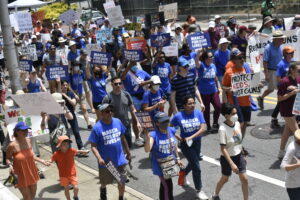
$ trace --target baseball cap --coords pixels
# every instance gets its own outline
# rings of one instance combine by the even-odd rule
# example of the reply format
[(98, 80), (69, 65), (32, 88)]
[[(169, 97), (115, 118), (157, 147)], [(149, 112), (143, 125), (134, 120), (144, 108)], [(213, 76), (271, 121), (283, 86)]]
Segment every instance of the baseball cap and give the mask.
[(181, 58), (178, 60), (178, 66), (181, 67), (187, 68), (189, 66), (189, 62), (185, 59)]
[(294, 20), (292, 21), (299, 23), (300, 21), (300, 15), (295, 15)]
[(233, 48), (231, 51), (231, 56), (238, 56), (242, 54), (240, 50), (236, 48)]
[(227, 43), (231, 43), (226, 39), (228, 38), (221, 38), (219, 41), (219, 45), (222, 44)]
[(105, 103), (98, 105), (99, 112), (100, 111), (102, 111), (106, 109), (111, 106), (111, 105), (107, 103)]
[(32, 35), (31, 38), (32, 39), (37, 39), (36, 35)]
[(214, 19), (220, 19), (222, 17), (219, 15), (215, 15)]
[(293, 53), (295, 50), (290, 46), (285, 46), (283, 49), (283, 53)]
[(210, 21), (208, 25), (209, 28), (214, 28), (215, 26), (215, 22), (214, 21)]
[(240, 26), (239, 29), (241, 31), (247, 31), (248, 30), (246, 26)]
[(163, 112), (160, 112), (156, 113), (154, 117), (155, 121), (160, 123), (165, 122), (170, 120), (169, 116), (167, 114)]
[(72, 40), (72, 41), (69, 42), (69, 47), (74, 46), (72, 45), (76, 45), (76, 42)]
[(32, 129), (30, 127), (25, 124), (25, 122), (21, 121), (22, 122), (18, 122), (15, 127), (14, 130), (25, 130)]
[(86, 49), (81, 49), (80, 52), (81, 55), (88, 55), (88, 53)]
[(67, 141), (71, 143), (73, 142), (69, 139), (69, 137), (65, 135), (61, 136), (58, 137), (58, 142), (56, 147), (59, 148), (64, 141)]
[(153, 75), (150, 80), (151, 80), (154, 85), (159, 84), (161, 84), (161, 81), (159, 76), (155, 75)]

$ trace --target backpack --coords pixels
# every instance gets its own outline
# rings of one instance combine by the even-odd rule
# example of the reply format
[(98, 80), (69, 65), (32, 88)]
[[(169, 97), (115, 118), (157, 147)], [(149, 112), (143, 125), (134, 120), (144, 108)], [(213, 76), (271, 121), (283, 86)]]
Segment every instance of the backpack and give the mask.
[(58, 123), (55, 129), (50, 133), (51, 145), (54, 145), (56, 148), (56, 146), (58, 142), (58, 138), (61, 136), (67, 135), (67, 130), (65, 126), (60, 117), (59, 118)]

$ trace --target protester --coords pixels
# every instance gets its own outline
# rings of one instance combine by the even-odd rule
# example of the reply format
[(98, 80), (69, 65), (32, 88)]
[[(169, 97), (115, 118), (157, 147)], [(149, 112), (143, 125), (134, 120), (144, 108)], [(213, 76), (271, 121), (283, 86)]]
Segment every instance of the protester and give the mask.
[(218, 43), (221, 37), (221, 36), (217, 29), (215, 28), (216, 24), (214, 21), (210, 21), (208, 25), (208, 30), (206, 32), (208, 33), (210, 38), (211, 48), (212, 53), (213, 53), (217, 50), (218, 46)]
[(225, 38), (221, 38), (219, 42), (219, 48), (214, 54), (214, 62), (216, 66), (217, 73), (217, 77), (220, 83), (221, 83), (226, 69), (225, 68), (226, 65), (230, 58), (230, 50), (228, 49), (229, 41)]
[(26, 90), (29, 93), (46, 92), (47, 92), (47, 90), (42, 81), (37, 75), (37, 70), (36, 72), (34, 68), (29, 74), (29, 79), (27, 79), (25, 80)]
[[(127, 142), (125, 136), (126, 129), (119, 119), (112, 117), (112, 111), (110, 105), (106, 103), (99, 105), (98, 109), (101, 113), (102, 119), (95, 124), (91, 133), (88, 140), (91, 144), (92, 151), (97, 159), (99, 168), (99, 175), (101, 187), (100, 188), (100, 200), (107, 200), (107, 191), (106, 187), (108, 184), (112, 184), (114, 179), (112, 174), (108, 170), (106, 167), (106, 163), (110, 160), (117, 169), (118, 169), (119, 173), (125, 175), (126, 171), (125, 167), (128, 162), (131, 162), (131, 156)], [(124, 200), (125, 185), (118, 182), (119, 200)], [(123, 149), (123, 147), (126, 153), (126, 158)]]
[(273, 21), (272, 17), (268, 16), (264, 18), (263, 22), (263, 26), (261, 32), (265, 34), (270, 35), (275, 31), (275, 29), (273, 25)]
[(189, 73), (194, 73), (192, 74), (196, 75), (196, 67), (195, 60), (194, 60), (197, 54), (195, 53), (197, 52), (192, 52), (189, 48), (187, 44), (183, 44), (181, 51), (181, 55), (178, 59), (179, 64), (181, 62), (187, 62), (188, 66)]
[(261, 6), (261, 12), (263, 19), (266, 19), (264, 18), (268, 16), (272, 17), (272, 9), (275, 9), (275, 5), (272, 0), (267, 0), (263, 1), (263, 2)]
[(293, 24), (291, 28), (291, 30), (292, 30), (296, 29), (300, 27), (300, 15), (295, 15), (293, 22)]
[[(195, 188), (197, 194), (197, 198), (204, 200), (208, 198), (205, 193), (202, 189), (202, 185), (200, 165), (200, 160), (203, 160), (200, 156), (201, 150), (201, 139), (206, 129), (205, 121), (203, 115), (201, 111), (195, 109), (195, 100), (192, 96), (188, 96), (183, 99), (184, 110), (176, 114), (172, 119), (170, 124), (175, 127), (180, 128), (180, 136), (175, 135), (180, 142), (180, 147), (183, 154), (188, 160), (188, 164), (183, 171), (186, 177), (190, 171), (192, 171)], [(185, 185), (187, 182), (185, 177), (185, 179)]]
[(225, 117), (225, 121), (220, 125), (219, 132), (221, 153), (220, 162), (221, 166), (222, 176), (218, 182), (214, 193), (211, 200), (220, 200), (219, 194), (225, 183), (227, 183), (233, 171), (234, 173), (238, 174), (241, 182), (243, 197), (244, 200), (248, 200), (248, 180), (246, 172), (246, 161), (242, 153), (242, 136), (240, 123), (238, 121), (237, 109), (233, 105), (228, 103), (223, 103), (221, 111), (222, 115)]
[(300, 65), (295, 63), (290, 65), (287, 76), (282, 79), (279, 84), (278, 89), (278, 102), (279, 110), (281, 115), (284, 119), (285, 120), (285, 124), (282, 136), (281, 137), (280, 149), (278, 154), (278, 158), (281, 159), (284, 157), (285, 153), (285, 147), (289, 137), (291, 133), (293, 133), (299, 128), (297, 123), (296, 118), (293, 113), (293, 106), (295, 101), (296, 95), (300, 90), (298, 89), (298, 85), (300, 82), (300, 75), (299, 73), (300, 69)]
[(291, 47), (289, 46), (287, 46), (283, 48), (283, 59), (278, 63), (276, 72), (277, 80), (278, 84), (281, 80), (281, 79), (285, 77), (286, 76), (289, 69), (291, 63), (293, 59), (295, 50)]
[(219, 15), (215, 15), (214, 19), (216, 32), (219, 32), (221, 37), (221, 38), (228, 37), (229, 32), (228, 31), (227, 27), (222, 23), (221, 22), (221, 16)]
[(172, 163), (176, 163), (173, 166), (174, 170), (176, 168), (176, 164), (180, 167), (184, 166), (180, 160), (179, 160), (177, 144), (176, 143), (175, 135), (176, 129), (169, 127), (169, 123), (170, 119), (169, 119), (168, 115), (162, 112), (159, 112), (154, 115), (156, 130), (146, 134), (145, 152), (150, 152), (151, 161), (151, 165), (153, 174), (159, 177), (160, 181), (159, 200), (174, 200), (173, 191), (173, 186), (172, 177), (168, 177), (168, 178), (164, 176), (160, 162), (163, 162), (163, 159), (171, 160)]
[(237, 22), (235, 17), (231, 16), (231, 18), (230, 16), (227, 22), (227, 25), (229, 29), (228, 28), (229, 32), (228, 37), (230, 38), (235, 35), (237, 34)]
[(244, 55), (246, 55), (246, 49), (248, 44), (246, 36), (247, 34), (247, 30), (248, 30), (246, 26), (240, 26), (238, 30), (238, 31), (237, 35), (232, 38), (232, 45), (231, 43), (232, 48), (236, 48), (240, 50), (243, 54)]

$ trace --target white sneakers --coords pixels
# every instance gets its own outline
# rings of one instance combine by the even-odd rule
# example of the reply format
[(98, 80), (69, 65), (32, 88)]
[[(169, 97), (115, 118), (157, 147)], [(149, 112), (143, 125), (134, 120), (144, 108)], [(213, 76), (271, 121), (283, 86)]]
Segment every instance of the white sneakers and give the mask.
[(140, 137), (136, 139), (134, 144), (138, 147), (140, 147), (144, 146), (144, 142), (143, 138)]
[(284, 157), (286, 152), (284, 151), (286, 150), (279, 150), (278, 157), (279, 160), (282, 160)]
[(206, 195), (204, 191), (200, 190), (201, 191), (197, 191), (197, 198), (201, 200), (208, 200), (209, 199), (207, 195)]

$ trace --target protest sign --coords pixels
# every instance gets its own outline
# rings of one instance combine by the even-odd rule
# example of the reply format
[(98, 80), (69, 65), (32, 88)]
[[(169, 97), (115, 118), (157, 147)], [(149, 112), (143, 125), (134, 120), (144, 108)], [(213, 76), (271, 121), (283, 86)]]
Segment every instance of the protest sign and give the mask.
[(147, 44), (146, 40), (142, 37), (135, 37), (131, 38), (127, 38), (126, 41), (126, 48), (129, 50), (141, 50), (145, 49)]
[(37, 59), (36, 46), (34, 44), (30, 44), (30, 45), (23, 46), (19, 49), (21, 54), (21, 55), (26, 56), (26, 57), (28, 60), (37, 61), (38, 57)]
[(141, 31), (142, 29), (142, 24), (140, 23), (127, 23), (124, 25), (125, 29), (129, 31), (130, 30), (134, 30)]
[(286, 37), (284, 40), (284, 45), (283, 43), (282, 48), (286, 46), (290, 46), (294, 48), (295, 50), (293, 59), (295, 60), (293, 61), (300, 61), (300, 29), (294, 29), (296, 30), (291, 30), (285, 31), (283, 32)]
[[(294, 103), (293, 107), (292, 114), (296, 115), (300, 115), (300, 93), (297, 93)], [(299, 86), (298, 87), (299, 89)]]
[(120, 184), (125, 184), (127, 182), (127, 178), (125, 174), (120, 174), (120, 173), (117, 168), (116, 168), (112, 162), (113, 161), (108, 161), (106, 164), (106, 168), (112, 175), (116, 181)]
[(98, 44), (101, 45), (104, 43), (111, 43), (112, 41), (112, 30), (110, 29), (106, 29), (108, 30), (100, 30), (96, 32), (96, 39)]
[(91, 52), (94, 51), (101, 51), (102, 49), (99, 44), (86, 44), (86, 49), (89, 56), (91, 56)]
[(32, 71), (32, 67), (33, 63), (32, 60), (20, 60), (19, 63), (19, 70), (31, 72)]
[(291, 30), (294, 20), (294, 17), (290, 17), (288, 18), (284, 18), (284, 24), (285, 30)]
[(164, 12), (164, 16), (165, 20), (173, 19), (177, 19), (178, 13), (178, 7), (177, 3), (170, 3), (172, 4), (160, 5), (159, 8), (159, 12)]
[(44, 45), (45, 44), (49, 41), (51, 41), (51, 35), (48, 33), (42, 33), (40, 34), (41, 36), (41, 41)]
[(149, 133), (149, 131), (153, 131), (154, 129), (154, 125), (149, 113), (150, 112), (136, 112), (136, 115), (143, 129), (144, 127)]
[(14, 12), (13, 14), (10, 14), (9, 17), (11, 25), (11, 28), (12, 26), (17, 33), (19, 30), (18, 23), (16, 19)]
[(62, 80), (68, 80), (68, 66), (60, 65), (54, 65), (50, 66), (47, 66), (46, 69), (46, 74), (47, 80), (57, 80), (55, 79), (60, 78)]
[(163, 47), (162, 50), (165, 54), (166, 57), (178, 57), (178, 43), (176, 42), (172, 42), (170, 46)]
[(17, 12), (15, 15), (16, 20), (18, 25), (19, 31), (21, 33), (26, 33), (30, 32), (30, 34), (33, 30), (31, 14), (28, 12)]
[(190, 49), (193, 50), (199, 49), (202, 48), (207, 48), (211, 47), (210, 37), (208, 33), (197, 32), (197, 33), (192, 34), (187, 36), (187, 41)]
[(260, 94), (261, 90), (261, 87), (259, 86), (260, 80), (260, 73), (251, 73), (247, 74), (241, 74), (232, 76), (231, 80), (232, 88), (235, 97), (247, 96), (253, 94)]
[(109, 66), (111, 63), (111, 59), (112, 55), (109, 53), (102, 52), (96, 51), (91, 51), (91, 62), (90, 62), (91, 64), (104, 65)]
[(64, 111), (61, 105), (59, 105), (51, 95), (50, 93), (46, 92), (39, 92), (37, 93), (27, 93), (19, 95), (11, 95), (11, 97), (15, 102), (26, 114), (27, 115), (36, 115), (40, 116), (41, 112), (45, 112), (48, 114), (60, 114), (64, 113)]
[(116, 6), (114, 1), (109, 1), (105, 3), (104, 2), (103, 6), (106, 13), (108, 12), (107, 9), (112, 8)]
[(63, 13), (59, 16), (59, 18), (62, 22), (62, 23), (67, 25), (71, 25), (73, 21), (78, 19), (78, 15), (77, 14), (74, 10), (71, 9)]
[(10, 108), (6, 110), (4, 114), (5, 116), (5, 121), (7, 124), (12, 123), (17, 121), (19, 117), (26, 115), (25, 111), (23, 109), (19, 108)]
[(171, 38), (170, 33), (165, 33), (161, 34), (153, 35), (150, 36), (151, 44), (152, 47), (160, 47), (169, 46), (171, 42)]
[(123, 54), (125, 58), (126, 59), (131, 61), (135, 61), (137, 62), (142, 60), (143, 58), (143, 54), (141, 50), (125, 50), (124, 49)]
[(121, 26), (125, 24), (125, 20), (123, 15), (122, 12), (120, 5), (117, 6), (108, 8), (106, 9), (108, 10), (106, 10), (110, 24), (112, 27), (116, 27)]
[(97, 25), (102, 25), (104, 23), (105, 19), (106, 18), (100, 18), (96, 20), (95, 23)]
[(144, 22), (146, 27), (149, 28), (150, 28), (156, 25), (164, 25), (165, 21), (164, 14), (164, 12), (156, 12), (154, 13), (149, 13), (145, 14), (145, 22)]

